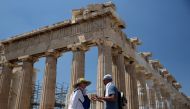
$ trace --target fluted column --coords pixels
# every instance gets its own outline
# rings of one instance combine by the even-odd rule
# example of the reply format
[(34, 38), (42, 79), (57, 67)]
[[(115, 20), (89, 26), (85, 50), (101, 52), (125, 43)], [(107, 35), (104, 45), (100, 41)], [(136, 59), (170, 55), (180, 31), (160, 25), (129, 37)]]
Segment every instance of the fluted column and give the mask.
[(155, 104), (156, 106), (155, 102), (155, 91), (153, 87), (153, 80), (148, 79), (147, 81), (146, 79), (146, 87), (147, 91), (148, 101), (149, 109), (156, 109), (156, 108)]
[(180, 101), (180, 105), (179, 109), (185, 109), (183, 107), (183, 103), (181, 102)]
[[(113, 54), (112, 61), (113, 59), (112, 64), (112, 72), (113, 80), (115, 84), (119, 91), (123, 92), (124, 96), (126, 96), (126, 85), (124, 81), (125, 81), (125, 69), (124, 56), (120, 50), (114, 50), (112, 54)], [(127, 107), (128, 106), (123, 106), (123, 109), (126, 109)]]
[(144, 101), (144, 94), (143, 90), (144, 90), (140, 83), (137, 84), (138, 89), (138, 93), (139, 105), (139, 109), (146, 109)]
[(159, 86), (159, 85), (155, 83), (154, 85), (155, 93), (155, 97), (156, 109), (161, 109), (161, 96), (160, 87), (161, 87), (163, 86)]
[(137, 81), (138, 95), (139, 105), (139, 109), (148, 109), (148, 101), (147, 97), (146, 86), (144, 74), (143, 72), (138, 72), (137, 75)]
[(78, 78), (82, 78), (83, 77), (84, 78), (85, 69), (84, 71), (85, 65), (85, 51), (81, 50), (75, 50), (77, 51), (73, 51), (72, 67), (71, 79), (70, 90), (71, 93), (73, 90), (73, 85), (77, 82)]
[(168, 109), (167, 106), (166, 94), (162, 88), (161, 93), (161, 109)]
[(174, 97), (172, 101), (174, 102), (172, 102), (173, 108), (173, 109), (177, 109), (177, 101), (175, 97)]
[[(111, 48), (111, 43), (109, 43), (103, 42), (105, 43), (100, 43), (98, 46), (98, 63), (97, 78), (97, 95), (100, 96), (104, 96), (104, 91), (103, 76), (106, 74), (112, 74), (112, 63), (111, 65), (112, 61)], [(96, 105), (96, 109), (104, 109), (104, 107), (103, 103), (99, 102), (97, 102)]]
[(9, 109), (15, 109), (17, 97), (18, 95), (18, 88), (20, 84), (21, 79), (20, 81), (20, 79), (22, 75), (22, 64), (19, 65), (15, 67), (14, 66), (13, 73), (11, 83), (10, 95), (9, 100)]
[(177, 100), (176, 107), (176, 109), (182, 109), (181, 105), (181, 101), (179, 100)]
[(30, 104), (30, 102), (32, 94), (32, 79), (33, 75), (32, 77), (33, 73), (33, 62), (34, 62), (32, 58), (28, 56), (20, 58), (22, 62), (22, 68), (20, 80), (19, 82), (17, 95), (15, 109), (29, 109), (30, 107), (31, 102)]
[(113, 81), (118, 89), (120, 91), (124, 93), (125, 96), (126, 94), (125, 89), (126, 91), (126, 86), (124, 82), (125, 80), (125, 71), (124, 58), (123, 54), (120, 52), (116, 52), (115, 54), (114, 52), (112, 59), (113, 59), (112, 66), (113, 64), (112, 69), (112, 71)]
[(87, 47), (86, 49), (74, 49), (73, 47), (72, 51), (73, 49), (73, 55), (72, 64), (71, 79), (70, 87), (69, 90), (70, 88), (68, 95), (67, 94), (67, 99), (66, 108), (68, 108), (68, 106), (69, 102), (68, 102), (70, 98), (69, 98), (73, 91), (74, 90), (73, 85), (77, 82), (78, 78), (84, 78), (85, 74), (85, 52), (87, 51)]
[(134, 62), (128, 62), (128, 60), (125, 60), (126, 65), (125, 69), (126, 68), (125, 78), (126, 84), (126, 92), (128, 103), (127, 102), (128, 106), (127, 106), (128, 108), (126, 109), (138, 109), (138, 103), (139, 105), (138, 100), (138, 95), (137, 86), (136, 75), (135, 66)]
[(166, 99), (167, 109), (173, 109), (171, 103), (172, 105), (172, 102), (171, 97), (169, 93), (166, 94)]
[(2, 70), (0, 76), (0, 108), (4, 109), (8, 109), (8, 102), (10, 87), (11, 80), (12, 70), (12, 66), (10, 66), (7, 62), (4, 66), (3, 64), (1, 70)]
[(56, 72), (57, 58), (59, 55), (58, 53), (48, 52), (46, 58), (46, 65), (44, 77), (43, 81), (42, 92), (40, 104), (40, 109), (54, 109), (55, 101), (55, 95), (56, 79)]

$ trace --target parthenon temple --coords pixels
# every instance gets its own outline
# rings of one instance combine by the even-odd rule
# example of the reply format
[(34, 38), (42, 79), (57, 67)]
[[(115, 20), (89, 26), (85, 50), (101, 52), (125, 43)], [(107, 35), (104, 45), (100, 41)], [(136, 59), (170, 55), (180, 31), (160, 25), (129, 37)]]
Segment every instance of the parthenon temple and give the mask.
[[(103, 75), (110, 73), (113, 77), (113, 81), (117, 88), (124, 93), (128, 102), (124, 109), (190, 109), (190, 99), (184, 93), (180, 91), (181, 86), (166, 68), (164, 68), (160, 61), (151, 59), (151, 52), (138, 52), (137, 47), (142, 43), (137, 37), (129, 38), (123, 31), (127, 25), (119, 18), (116, 12), (116, 6), (111, 2), (107, 2), (102, 4), (89, 4), (86, 8), (76, 9), (72, 11), (72, 18), (52, 25), (43, 27), (20, 35), (15, 36), (5, 40), (1, 40), (0, 45), (0, 109), (34, 109), (32, 108), (33, 85), (35, 82), (35, 72), (34, 64), (38, 59), (46, 57), (45, 68), (43, 80), (41, 96), (38, 109), (58, 109), (55, 107), (56, 85), (57, 60), (62, 56), (61, 54), (68, 52), (72, 52), (73, 56), (71, 68), (71, 80), (69, 85), (70, 87), (68, 91), (67, 96), (73, 91), (72, 85), (75, 84), (78, 78), (84, 77), (85, 72), (84, 68), (85, 64), (85, 53), (92, 47), (97, 47), (98, 51), (98, 55), (96, 93), (102, 97), (104, 93)], [(100, 102), (92, 102), (91, 109), (104, 109), (104, 104)], [(65, 105), (68, 105), (67, 100), (65, 100)], [(67, 109), (64, 106), (60, 109)]]

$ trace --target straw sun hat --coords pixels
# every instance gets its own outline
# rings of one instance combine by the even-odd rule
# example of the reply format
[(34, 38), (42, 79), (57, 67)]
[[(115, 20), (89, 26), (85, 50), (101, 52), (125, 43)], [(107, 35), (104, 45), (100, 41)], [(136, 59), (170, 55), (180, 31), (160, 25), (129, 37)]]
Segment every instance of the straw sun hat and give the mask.
[(87, 87), (89, 84), (90, 86), (91, 82), (86, 80), (83, 78), (79, 78), (75, 84), (73, 86), (74, 88), (78, 87), (79, 84), (84, 83), (85, 83)]

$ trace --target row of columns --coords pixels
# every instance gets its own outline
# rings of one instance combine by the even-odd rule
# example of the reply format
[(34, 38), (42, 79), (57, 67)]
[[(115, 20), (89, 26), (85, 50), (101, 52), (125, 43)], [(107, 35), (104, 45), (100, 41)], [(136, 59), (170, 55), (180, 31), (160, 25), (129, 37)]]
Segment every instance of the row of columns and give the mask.
[(137, 78), (138, 94), (139, 105), (139, 109), (189, 109), (189, 107), (184, 104), (174, 95), (173, 95), (165, 90), (164, 86), (159, 84), (159, 82), (152, 78), (151, 77), (150, 75), (146, 75), (146, 74), (142, 72), (138, 72), (137, 74)]
[[(118, 89), (123, 92), (126, 97), (128, 101), (127, 106), (124, 107), (124, 109), (172, 109), (170, 105), (172, 100), (167, 98), (161, 93), (160, 88), (156, 87), (153, 80), (151, 78), (147, 78), (144, 74), (137, 72), (135, 66), (135, 62), (130, 60), (126, 59), (122, 53), (122, 51), (117, 48), (113, 48), (112, 43), (108, 42), (98, 43), (98, 54), (97, 87), (97, 94), (100, 96), (104, 96), (104, 91), (103, 76), (106, 74), (112, 74), (114, 82)], [(22, 62), (22, 72), (20, 75), (20, 80), (14, 81), (12, 83), (18, 87), (18, 90), (16, 92), (17, 94), (14, 99), (10, 97), (10, 89), (12, 79), (12, 72), (13, 66), (3, 65), (2, 70), (0, 81), (0, 106), (4, 109), (9, 109), (9, 106), (11, 106), (11, 109), (29, 109), (31, 104), (30, 105), (30, 101), (32, 94), (32, 87), (34, 74), (33, 67), (34, 61), (36, 59), (29, 57), (19, 58)], [(40, 109), (53, 109), (55, 104), (55, 96), (56, 74), (56, 70), (57, 58), (59, 57), (59, 53), (53, 51), (46, 54), (46, 64), (41, 98), (40, 105)], [(72, 72), (71, 77), (70, 92), (74, 91), (73, 90), (72, 86), (76, 83), (77, 79), (84, 76), (85, 70), (84, 72), (85, 62), (85, 50), (81, 49), (77, 49), (73, 51)], [(104, 103), (96, 102), (96, 109), (104, 109)], [(176, 105), (173, 109), (177, 109), (180, 107)], [(15, 104), (13, 106), (9, 104)]]
[[(23, 62), (19, 63), (19, 66), (21, 66), (20, 75), (17, 71), (16, 73), (18, 74), (13, 74), (13, 67), (10, 65), (4, 65), (2, 71), (0, 81), (0, 107), (3, 109), (30, 109), (31, 107), (31, 101), (33, 86), (34, 81), (33, 80), (35, 76), (34, 77), (35, 74), (33, 64), (34, 66), (35, 59), (28, 56), (26, 57), (18, 59), (22, 61)], [(46, 65), (43, 83), (42, 94), (41, 96), (40, 109), (53, 109), (55, 104), (55, 97), (54, 99), (55, 94), (56, 76), (56, 69), (57, 59), (58, 55), (54, 53), (48, 53), (46, 59)]]
[[(137, 86), (136, 86), (132, 84), (136, 84), (135, 77), (133, 72), (134, 66), (135, 68), (134, 64), (127, 62), (129, 63), (128, 66), (125, 66), (125, 61), (124, 56), (121, 51), (115, 50), (116, 51), (112, 51), (112, 43), (108, 42), (104, 43), (99, 43), (98, 46), (98, 57), (97, 83), (97, 94), (100, 96), (104, 96), (104, 91), (103, 76), (106, 74), (111, 74), (113, 77), (114, 82), (118, 88), (118, 89), (124, 93), (124, 95), (128, 95), (127, 99), (128, 98), (131, 98), (132, 99), (127, 101), (130, 103), (128, 103), (131, 108), (127, 108), (129, 109), (137, 109), (138, 105), (137, 106), (138, 101), (137, 96)], [(72, 86), (76, 83), (78, 78), (83, 77), (84, 77), (84, 65), (85, 54), (84, 50), (77, 50), (73, 52), (72, 71), (71, 77), (70, 92), (70, 94), (73, 90)], [(102, 109), (104, 108), (104, 104), (100, 102), (96, 102), (96, 109)], [(124, 82), (126, 81), (124, 80), (130, 80), (128, 81)], [(129, 106), (124, 107), (126, 108)], [(128, 87), (128, 88), (125, 87), (129, 86)], [(128, 69), (127, 71), (125, 70)], [(127, 83), (129, 84), (124, 84)]]

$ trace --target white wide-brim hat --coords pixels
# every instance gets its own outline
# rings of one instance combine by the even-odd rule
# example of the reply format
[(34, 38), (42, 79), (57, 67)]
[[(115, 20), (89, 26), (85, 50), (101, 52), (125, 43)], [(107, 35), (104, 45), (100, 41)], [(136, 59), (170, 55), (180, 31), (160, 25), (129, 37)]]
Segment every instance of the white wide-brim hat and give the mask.
[(79, 78), (75, 84), (73, 86), (74, 88), (78, 87), (79, 84), (84, 83), (85, 83), (87, 87), (89, 84), (90, 86), (91, 82), (86, 80), (83, 78)]

